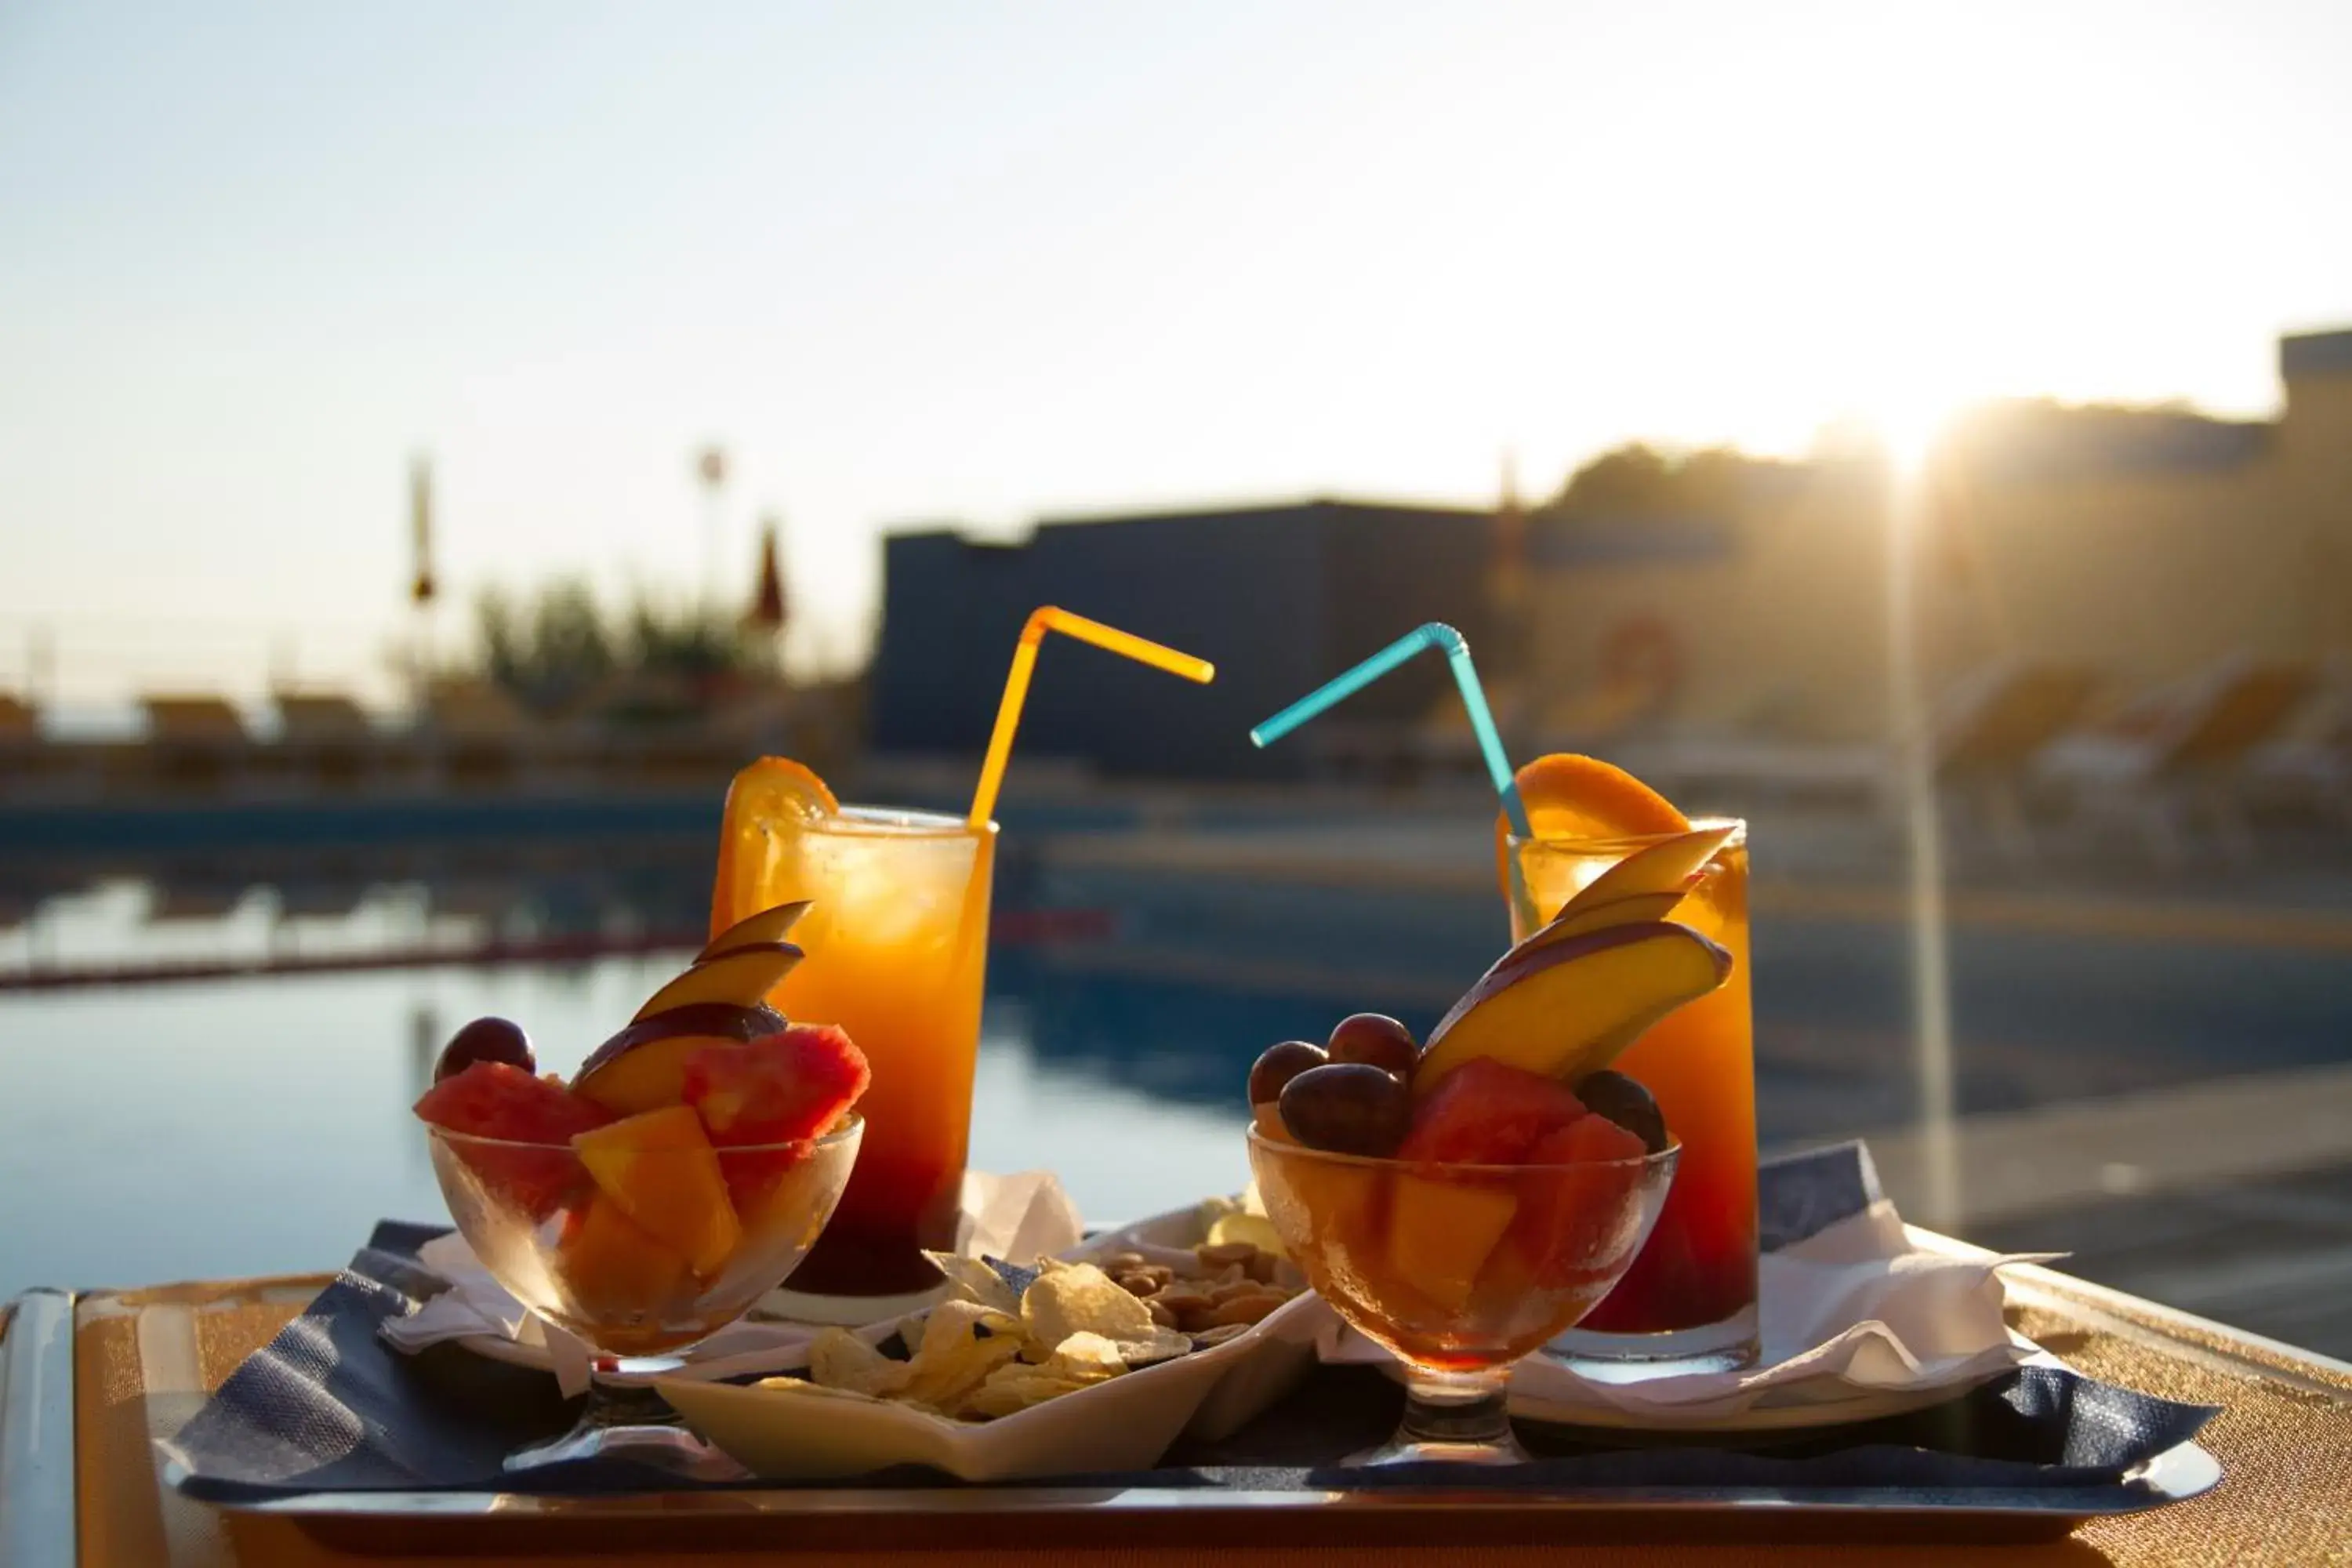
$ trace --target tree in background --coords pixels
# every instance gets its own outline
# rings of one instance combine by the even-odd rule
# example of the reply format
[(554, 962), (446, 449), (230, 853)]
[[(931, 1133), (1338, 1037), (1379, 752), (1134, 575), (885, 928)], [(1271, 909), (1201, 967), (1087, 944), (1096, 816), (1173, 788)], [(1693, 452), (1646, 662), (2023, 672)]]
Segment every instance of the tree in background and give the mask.
[(608, 616), (583, 581), (567, 578), (545, 584), (528, 604), (503, 590), (486, 591), (478, 603), (479, 674), (528, 709), (547, 716), (593, 709), (615, 717), (650, 718), (698, 709), (716, 696), (759, 679), (772, 660), (731, 619), (693, 607), (666, 607), (641, 594), (624, 614)]
[(1685, 453), (1668, 453), (1639, 442), (1619, 447), (1592, 458), (1577, 468), (1556, 497), (1538, 510), (1538, 515), (1563, 519), (1718, 515), (1735, 508), (1756, 474), (1782, 465), (1728, 447), (1709, 447)]

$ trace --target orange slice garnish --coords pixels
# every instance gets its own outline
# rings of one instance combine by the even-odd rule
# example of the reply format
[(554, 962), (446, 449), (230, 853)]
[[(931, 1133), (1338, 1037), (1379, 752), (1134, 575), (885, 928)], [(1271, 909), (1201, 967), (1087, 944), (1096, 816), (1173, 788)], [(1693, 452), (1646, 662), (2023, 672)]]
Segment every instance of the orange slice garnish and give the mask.
[[(1628, 772), (1593, 757), (1572, 753), (1551, 753), (1529, 761), (1518, 769), (1514, 778), (1536, 838), (1623, 839), (1686, 832), (1691, 824), (1675, 805)], [(1509, 897), (1509, 825), (1506, 816), (1498, 812), (1495, 831), (1498, 884)]]
[(732, 781), (726, 802), (712, 898), (711, 933), (714, 937), (748, 916), (776, 902), (766, 884), (773, 847), (772, 825), (780, 821), (808, 822), (838, 812), (840, 804), (824, 782), (805, 765), (783, 757), (764, 757), (740, 771)]

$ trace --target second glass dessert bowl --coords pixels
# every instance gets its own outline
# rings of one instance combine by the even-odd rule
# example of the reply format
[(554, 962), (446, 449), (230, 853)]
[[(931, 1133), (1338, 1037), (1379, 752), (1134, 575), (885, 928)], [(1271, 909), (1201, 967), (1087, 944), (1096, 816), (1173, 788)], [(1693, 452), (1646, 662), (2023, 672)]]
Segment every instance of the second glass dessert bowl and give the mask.
[(1513, 1364), (1574, 1324), (1608, 1295), (1639, 1254), (1673, 1182), (1681, 1145), (1632, 1158), (1503, 1165), (1454, 1164), (1351, 1154), (1311, 1148), (1252, 1129), (1247, 1141), (1253, 1169), (1272, 1225), (1320, 1295), (1348, 1324), (1395, 1354), (1404, 1366), (1407, 1398), (1401, 1427), (1386, 1445), (1348, 1459), (1352, 1466), (1427, 1461), (1514, 1463), (1528, 1459), (1507, 1418), (1507, 1390)]

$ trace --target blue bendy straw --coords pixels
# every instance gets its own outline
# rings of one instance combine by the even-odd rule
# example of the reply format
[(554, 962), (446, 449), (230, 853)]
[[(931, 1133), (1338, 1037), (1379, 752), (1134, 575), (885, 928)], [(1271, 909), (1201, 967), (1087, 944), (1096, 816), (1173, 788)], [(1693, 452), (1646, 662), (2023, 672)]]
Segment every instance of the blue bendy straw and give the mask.
[(1447, 658), (1485, 761), (1514, 834), (1523, 840), (1532, 837), (1523, 805), (1465, 638), (1449, 624), (1428, 622), (1286, 708), (1249, 731), (1255, 745), (1265, 747), (1394, 669), (1426, 648), (1441, 649)]

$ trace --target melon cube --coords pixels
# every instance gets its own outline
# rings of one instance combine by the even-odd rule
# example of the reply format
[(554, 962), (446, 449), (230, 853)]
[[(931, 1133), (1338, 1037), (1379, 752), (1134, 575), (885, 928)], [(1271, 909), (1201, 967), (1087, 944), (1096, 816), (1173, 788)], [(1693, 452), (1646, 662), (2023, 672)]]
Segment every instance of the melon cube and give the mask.
[(687, 1258), (632, 1221), (610, 1194), (593, 1192), (583, 1208), (572, 1215), (557, 1247), (556, 1269), (577, 1310), (589, 1319), (656, 1313), (688, 1279)]
[(709, 1279), (722, 1268), (740, 1239), (740, 1227), (717, 1157), (693, 1109), (673, 1106), (640, 1114), (579, 1135), (572, 1144), (593, 1183), (635, 1226), (684, 1256), (698, 1275)]
[(1518, 1211), (1518, 1197), (1507, 1187), (1496, 1187), (1399, 1172), (1391, 1193), (1388, 1241), (1389, 1268), (1420, 1293), (1449, 1312), (1460, 1310), (1468, 1300), (1483, 1264)]

